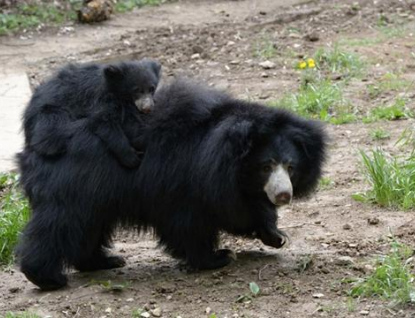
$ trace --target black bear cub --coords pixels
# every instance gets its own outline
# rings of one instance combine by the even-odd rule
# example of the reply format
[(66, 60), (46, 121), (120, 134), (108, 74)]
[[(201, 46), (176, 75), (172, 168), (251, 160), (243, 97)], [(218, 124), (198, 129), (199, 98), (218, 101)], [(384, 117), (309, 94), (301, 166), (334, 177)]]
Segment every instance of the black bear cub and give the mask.
[(81, 65), (70, 64), (60, 70), (48, 80), (37, 88), (24, 114), (23, 122), (26, 141), (26, 146), (39, 154), (49, 157), (58, 157), (67, 151), (68, 141), (81, 126), (85, 125), (105, 143), (108, 149), (119, 161), (124, 167), (131, 168), (138, 166), (140, 161), (137, 151), (140, 147), (138, 139), (141, 120), (140, 112), (145, 113), (150, 112), (153, 106), (153, 95), (159, 82), (161, 65), (154, 61), (145, 59), (138, 61), (131, 61), (112, 64), (99, 64), (93, 63)]

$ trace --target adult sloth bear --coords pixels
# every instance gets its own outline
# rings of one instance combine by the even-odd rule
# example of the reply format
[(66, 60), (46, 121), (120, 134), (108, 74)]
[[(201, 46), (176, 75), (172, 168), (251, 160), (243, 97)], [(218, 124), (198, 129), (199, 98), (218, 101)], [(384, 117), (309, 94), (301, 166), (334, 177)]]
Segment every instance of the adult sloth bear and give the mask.
[(141, 136), (146, 149), (139, 169), (128, 170), (119, 165), (116, 159), (109, 155), (103, 143), (86, 129), (79, 128), (70, 141), (67, 154), (58, 160), (49, 161), (27, 148), (19, 155), (23, 188), (30, 194), (33, 216), (24, 231), (18, 254), (22, 270), (30, 280), (44, 290), (62, 287), (68, 282), (62, 271), (64, 265), (73, 266), (79, 270), (94, 270), (122, 266), (125, 262), (119, 257), (108, 255), (106, 249), (110, 244), (113, 230), (119, 224), (138, 226), (141, 231), (152, 227), (161, 244), (171, 255), (182, 260), (194, 269), (212, 269), (227, 265), (232, 259), (230, 250), (218, 249), (218, 232), (223, 231), (237, 235), (260, 238), (265, 244), (278, 248), (284, 244), (285, 234), (277, 228), (277, 207), (290, 202), (293, 196), (304, 196), (314, 188), (320, 176), (325, 153), (325, 134), (318, 123), (299, 118), (285, 111), (234, 99), (222, 93), (184, 82), (178, 81), (158, 91), (155, 97), (156, 105)]

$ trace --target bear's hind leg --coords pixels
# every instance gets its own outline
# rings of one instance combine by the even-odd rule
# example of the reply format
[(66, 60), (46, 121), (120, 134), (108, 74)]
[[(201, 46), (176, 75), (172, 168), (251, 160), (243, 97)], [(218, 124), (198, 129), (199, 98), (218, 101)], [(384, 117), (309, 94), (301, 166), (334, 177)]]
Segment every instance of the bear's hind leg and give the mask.
[(60, 253), (60, 249), (53, 238), (53, 233), (52, 229), (39, 219), (39, 215), (34, 211), (33, 217), (24, 230), (20, 243), (17, 249), (17, 254), (19, 261), (21, 270), (25, 275), (27, 279), (36, 285), (42, 290), (55, 290), (63, 287), (67, 285), (67, 278), (63, 273), (63, 259)]

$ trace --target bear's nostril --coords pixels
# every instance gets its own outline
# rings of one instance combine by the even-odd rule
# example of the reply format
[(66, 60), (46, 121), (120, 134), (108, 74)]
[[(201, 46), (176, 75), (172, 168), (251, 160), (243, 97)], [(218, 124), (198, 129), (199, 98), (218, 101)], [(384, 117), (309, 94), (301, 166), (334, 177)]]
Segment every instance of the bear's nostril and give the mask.
[(277, 195), (276, 194), (275, 200), (275, 204), (278, 205), (282, 205), (289, 204), (291, 200), (291, 194), (288, 192), (282, 192)]

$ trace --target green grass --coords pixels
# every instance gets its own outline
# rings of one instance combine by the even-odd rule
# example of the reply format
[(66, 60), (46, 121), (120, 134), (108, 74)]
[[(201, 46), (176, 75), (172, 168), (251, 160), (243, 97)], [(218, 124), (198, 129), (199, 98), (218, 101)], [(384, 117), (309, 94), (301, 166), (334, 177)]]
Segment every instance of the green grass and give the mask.
[(257, 41), (255, 44), (254, 53), (254, 57), (257, 57), (263, 59), (269, 59), (273, 57), (277, 54), (277, 50), (274, 45), (270, 39), (265, 38), (260, 41)]
[(340, 86), (327, 80), (322, 80), (322, 81), (302, 85), (298, 93), (285, 95), (282, 99), (269, 102), (269, 106), (288, 109), (304, 117), (309, 118), (318, 119), (330, 122), (334, 124), (341, 124), (351, 122), (355, 120), (355, 116), (351, 107), (343, 97)]
[(350, 291), (351, 296), (356, 297), (371, 297), (376, 296), (389, 301), (392, 306), (397, 305), (401, 305), (415, 302), (415, 292), (414, 277), (410, 269), (411, 258), (414, 251), (409, 247), (397, 242), (393, 242), (390, 253), (380, 258), (377, 262), (373, 273), (367, 277), (356, 282)]
[(381, 128), (375, 128), (370, 131), (370, 135), (372, 139), (373, 140), (377, 141), (378, 140), (382, 140), (391, 138), (390, 137), (390, 133), (387, 131)]
[(13, 13), (0, 13), (0, 35), (24, 29), (34, 28), (42, 24), (60, 24), (68, 20), (75, 20), (76, 18), (75, 8), (78, 4), (77, 1), (70, 1), (70, 10), (58, 9), (55, 5), (44, 3), (29, 5), (27, 4), (19, 5)]
[[(26, 312), (15, 313), (11, 312), (7, 312), (5, 315), (4, 318), (40, 318), (42, 317), (38, 315), (33, 313), (28, 312), (24, 311)], [(4, 316), (0, 316), (1, 317), (3, 317)]]
[(137, 8), (145, 6), (152, 6), (159, 5), (166, 2), (166, 0), (119, 0), (115, 5), (115, 11), (120, 13), (130, 11), (134, 9), (135, 8)]
[(13, 251), (18, 239), (18, 237), (23, 227), (29, 219), (30, 214), (27, 200), (23, 196), (17, 185), (18, 176), (14, 174), (0, 174), (0, 265), (9, 265), (13, 260)]
[[(21, 30), (35, 28), (43, 24), (52, 25), (58, 25), (63, 23), (66, 21), (77, 21), (77, 15), (76, 11), (82, 6), (82, 0), (69, 0), (65, 8), (60, 8), (53, 4), (47, 3), (29, 4), (18, 5), (12, 12), (4, 13), (0, 13), (0, 35), (15, 32)], [(166, 2), (168, 0), (118, 0), (115, 6), (115, 12), (126, 12), (138, 7), (149, 5), (158, 5)]]
[(383, 207), (394, 208), (400, 208), (404, 210), (415, 209), (415, 156), (413, 151), (407, 158), (402, 159), (390, 156), (382, 150), (377, 149), (372, 151), (370, 156), (362, 151), (360, 152), (362, 159), (364, 171), (366, 177), (371, 187), (370, 191), (353, 195), (354, 199), (359, 201), (376, 203)]
[(367, 116), (362, 118), (363, 123), (371, 123), (380, 120), (386, 120), (390, 121), (408, 118), (413, 118), (415, 113), (406, 106), (406, 100), (402, 98), (396, 98), (393, 104), (389, 106), (379, 106), (371, 110)]
[(355, 54), (342, 49), (340, 45), (336, 44), (332, 47), (324, 48), (320, 48), (314, 55), (314, 59), (319, 69), (323, 70), (327, 70), (332, 73), (340, 73), (345, 74), (349, 76), (357, 76), (362, 74), (364, 69), (365, 65), (359, 56)]
[(331, 178), (327, 177), (322, 177), (319, 182), (319, 189), (322, 190), (327, 190), (333, 188), (333, 187), (335, 184), (335, 183)]
[(405, 91), (409, 90), (413, 88), (413, 82), (407, 80), (402, 78), (398, 74), (392, 73), (387, 73), (378, 80), (376, 84), (371, 84), (367, 86), (368, 93), (370, 98), (375, 98), (379, 96), (383, 93), (395, 92), (400, 91)]

